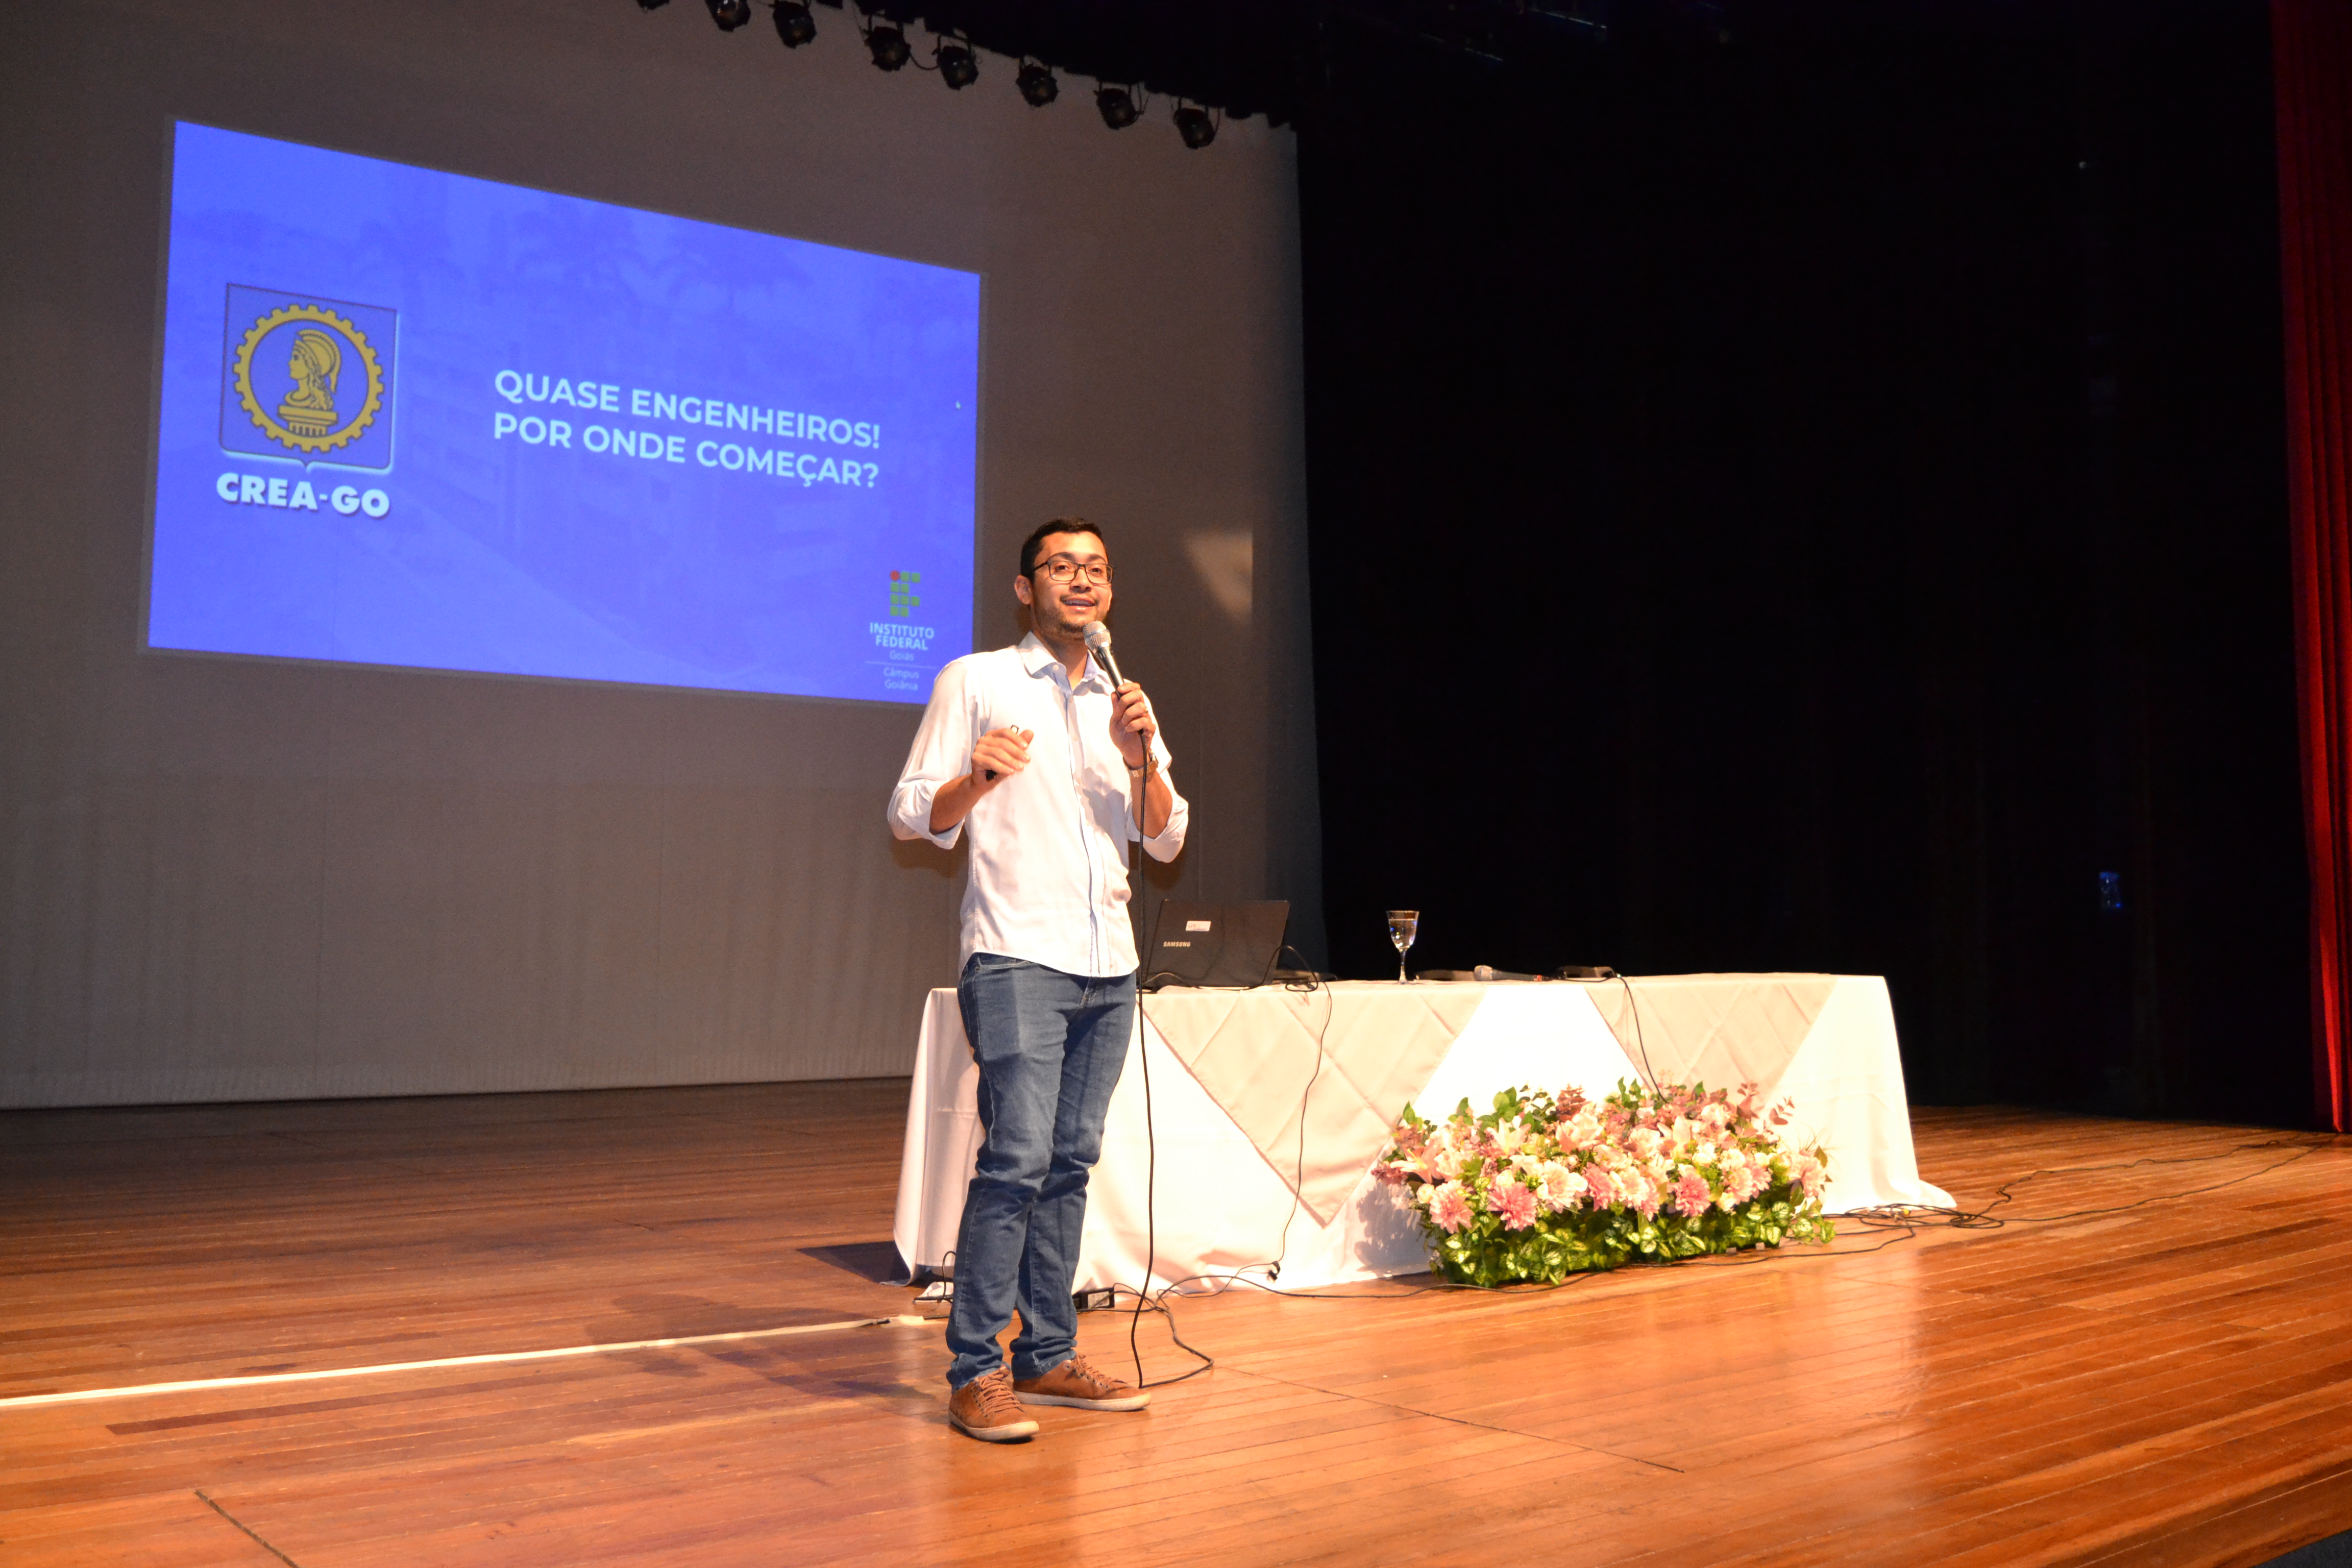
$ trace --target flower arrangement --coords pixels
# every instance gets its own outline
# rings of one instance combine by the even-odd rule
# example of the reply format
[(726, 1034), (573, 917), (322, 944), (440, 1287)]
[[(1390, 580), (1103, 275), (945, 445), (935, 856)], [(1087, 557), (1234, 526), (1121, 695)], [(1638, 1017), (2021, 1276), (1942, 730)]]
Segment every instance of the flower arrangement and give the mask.
[(1819, 1144), (1792, 1151), (1776, 1131), (1790, 1119), (1789, 1102), (1767, 1108), (1756, 1085), (1744, 1085), (1737, 1097), (1699, 1085), (1652, 1088), (1622, 1080), (1613, 1093), (1595, 1102), (1572, 1086), (1555, 1094), (1523, 1087), (1496, 1094), (1492, 1113), (1474, 1116), (1466, 1098), (1444, 1122), (1424, 1120), (1408, 1104), (1376, 1171), (1385, 1182), (1404, 1185), (1426, 1234), (1434, 1270), (1453, 1282), (1486, 1287), (1528, 1281), (1559, 1282), (1571, 1273), (1613, 1268), (1634, 1258), (1671, 1260), (1790, 1242), (1827, 1242), (1835, 1229), (1821, 1210), (1827, 1159)]

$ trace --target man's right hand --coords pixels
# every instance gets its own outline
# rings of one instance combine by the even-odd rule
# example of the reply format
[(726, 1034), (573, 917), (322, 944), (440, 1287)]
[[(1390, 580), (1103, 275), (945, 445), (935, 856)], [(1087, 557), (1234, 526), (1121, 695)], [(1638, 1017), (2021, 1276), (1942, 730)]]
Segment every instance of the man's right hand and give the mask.
[(1006, 727), (987, 732), (973, 748), (971, 775), (982, 794), (1009, 775), (1025, 769), (1029, 759), (1027, 748), (1035, 732)]
[(1024, 770), (1029, 760), (1027, 748), (1035, 732), (1006, 727), (987, 732), (973, 748), (969, 773), (942, 785), (935, 794), (929, 824), (933, 833), (944, 833), (963, 821), (978, 800), (1012, 774)]

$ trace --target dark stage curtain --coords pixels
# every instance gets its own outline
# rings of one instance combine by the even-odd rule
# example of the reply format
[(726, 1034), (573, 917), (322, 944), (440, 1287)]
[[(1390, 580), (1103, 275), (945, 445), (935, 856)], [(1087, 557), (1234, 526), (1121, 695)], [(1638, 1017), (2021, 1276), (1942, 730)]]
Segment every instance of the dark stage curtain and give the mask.
[(2305, 814), (2310, 864), (2315, 1084), (2319, 1119), (2338, 1132), (2352, 1131), (2352, 10), (2340, 0), (2273, 0), (2292, 508)]
[(1829, 970), (1888, 976), (1914, 1099), (1956, 1104), (2010, 1100), (2279, 1125), (2309, 1118), (2307, 907), (2286, 499), (2270, 0), (2078, 0), (2017, 5), (1920, 0), (1781, 0), (1743, 7), (1732, 40), (1640, 28), (1669, 9), (1623, 6), (1605, 47), (1445, 76), (1418, 42), (1342, 27), (1299, 141), (1316, 691), (1332, 966), (1345, 975), (1394, 974), (1382, 910), (1423, 910), (1415, 967)]

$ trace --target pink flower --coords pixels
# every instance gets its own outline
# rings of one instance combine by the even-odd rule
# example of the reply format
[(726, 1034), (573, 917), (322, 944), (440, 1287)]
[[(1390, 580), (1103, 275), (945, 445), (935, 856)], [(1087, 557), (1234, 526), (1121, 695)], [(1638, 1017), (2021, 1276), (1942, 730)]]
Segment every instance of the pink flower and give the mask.
[(1808, 1198), (1817, 1197), (1825, 1183), (1826, 1168), (1814, 1151), (1785, 1154), (1788, 1184)]
[(1735, 1205), (1747, 1202), (1755, 1196), (1759, 1188), (1758, 1174), (1754, 1166), (1743, 1161), (1727, 1167), (1725, 1173), (1725, 1194)]
[(1536, 1195), (1527, 1187), (1516, 1180), (1504, 1180), (1496, 1183), (1487, 1194), (1487, 1207), (1503, 1218), (1507, 1229), (1517, 1230), (1523, 1229), (1533, 1224), (1537, 1215)]
[(1587, 1168), (1582, 1174), (1590, 1198), (1596, 1209), (1615, 1205), (1623, 1200), (1618, 1182), (1605, 1167), (1595, 1165)]
[(1433, 1189), (1429, 1207), (1430, 1218), (1450, 1234), (1456, 1232), (1471, 1222), (1473, 1216), (1469, 1202), (1458, 1183), (1448, 1182)]
[(1555, 1163), (1545, 1169), (1542, 1179), (1542, 1198), (1555, 1210), (1571, 1209), (1587, 1193), (1588, 1184), (1585, 1177)]
[[(1654, 1217), (1661, 1205), (1662, 1195), (1657, 1183), (1639, 1178), (1633, 1178), (1638, 1184), (1626, 1193), (1630, 1205), (1645, 1218)], [(1621, 1190), (1625, 1190), (1627, 1184), (1621, 1180)]]
[(1696, 1216), (1703, 1213), (1713, 1200), (1713, 1195), (1706, 1181), (1694, 1170), (1683, 1175), (1675, 1189), (1675, 1205), (1685, 1215)]
[(1396, 1185), (1403, 1184), (1406, 1179), (1406, 1169), (1400, 1164), (1384, 1162), (1375, 1167), (1375, 1177), (1384, 1184)]

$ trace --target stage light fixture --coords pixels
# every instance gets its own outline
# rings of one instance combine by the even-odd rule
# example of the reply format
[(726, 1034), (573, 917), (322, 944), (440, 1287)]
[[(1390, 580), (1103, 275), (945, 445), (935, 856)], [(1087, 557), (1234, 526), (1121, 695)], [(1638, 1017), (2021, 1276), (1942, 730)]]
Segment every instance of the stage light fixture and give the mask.
[(658, 9), (668, 4), (668, 0), (636, 0), (641, 11), (651, 12)]
[(785, 47), (794, 49), (813, 42), (816, 36), (816, 26), (807, 0), (775, 0), (773, 20), (779, 37)]
[(1058, 81), (1051, 68), (1039, 61), (1026, 61), (1021, 67), (1016, 77), (1016, 84), (1024, 99), (1033, 107), (1042, 108), (1055, 101), (1058, 94)]
[(895, 26), (876, 25), (866, 33), (866, 42), (877, 68), (894, 73), (907, 65), (911, 58), (911, 51), (901, 30)]
[(976, 81), (979, 73), (974, 51), (967, 45), (951, 40), (941, 42), (935, 50), (935, 63), (942, 80), (950, 89), (960, 90)]
[(1185, 105), (1178, 108), (1173, 116), (1175, 124), (1186, 146), (1194, 150), (1205, 148), (1214, 141), (1219, 126), (1207, 111), (1196, 106)]
[(747, 24), (751, 18), (751, 0), (706, 0), (714, 24), (721, 30), (730, 32)]
[(1099, 85), (1096, 96), (1097, 109), (1106, 125), (1115, 131), (1133, 125), (1139, 117), (1139, 110), (1132, 96), (1125, 88)]

